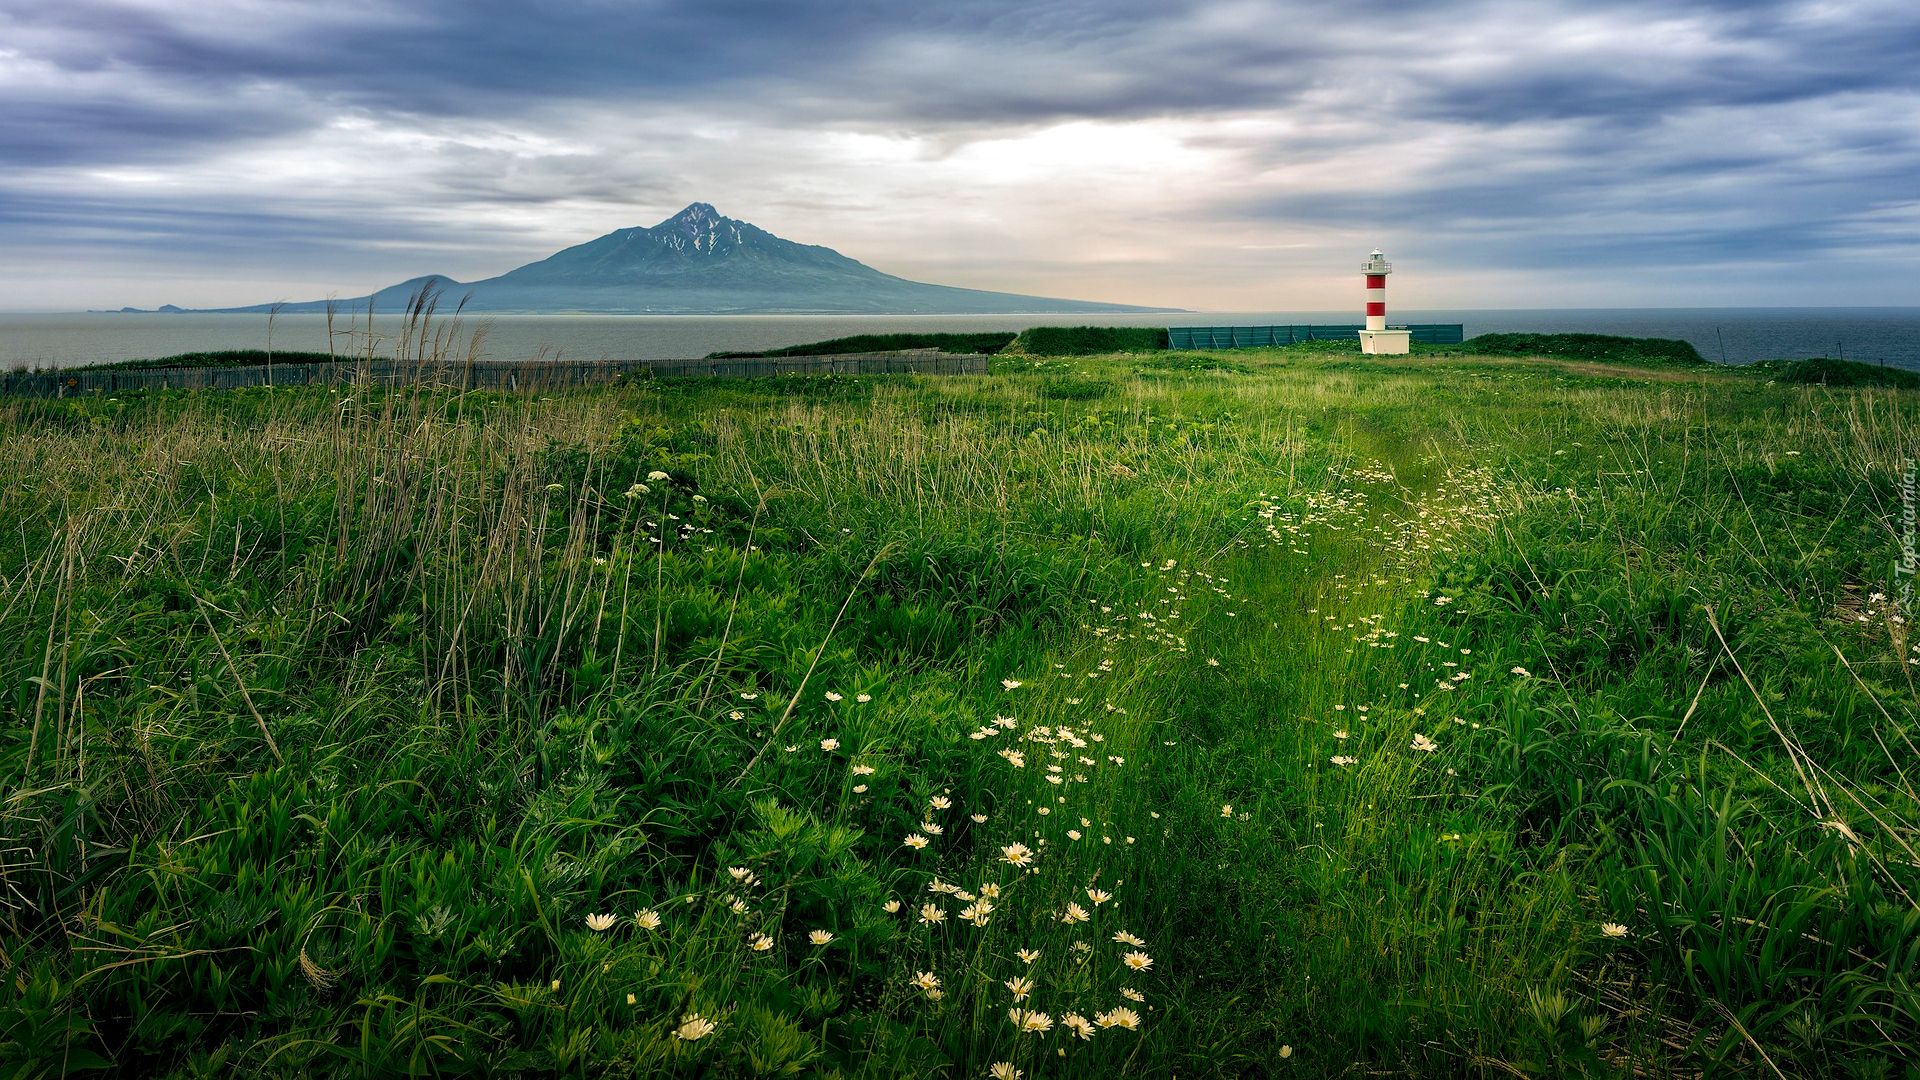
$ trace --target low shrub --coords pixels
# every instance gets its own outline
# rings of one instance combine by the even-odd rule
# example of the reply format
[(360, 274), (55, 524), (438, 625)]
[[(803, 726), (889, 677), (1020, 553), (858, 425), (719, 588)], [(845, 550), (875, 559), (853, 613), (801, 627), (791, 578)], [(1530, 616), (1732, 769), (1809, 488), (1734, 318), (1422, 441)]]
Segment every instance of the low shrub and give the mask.
[(1090, 355), (1120, 352), (1146, 352), (1166, 350), (1169, 346), (1168, 335), (1162, 327), (1109, 327), (1079, 326), (1075, 327), (1033, 327), (1021, 332), (1003, 351), (1014, 354), (1040, 356)]
[(1016, 338), (1012, 332), (981, 332), (977, 333), (906, 333), (857, 335), (760, 351), (721, 351), (708, 354), (707, 359), (729, 359), (795, 356), (833, 355), (915, 349), (935, 349), (951, 353), (993, 354), (999, 352)]
[(97, 370), (138, 370), (212, 367), (217, 368), (259, 366), (269, 363), (324, 363), (353, 357), (337, 357), (323, 352), (248, 349), (190, 352), (159, 358), (139, 359), (89, 366)]
[(1920, 374), (1906, 369), (1822, 357), (1790, 361), (1774, 360), (1761, 361), (1747, 366), (1746, 370), (1782, 383), (1853, 387), (1891, 387), (1905, 389), (1920, 389)]
[(1712, 366), (1691, 343), (1676, 339), (1640, 338), (1581, 333), (1558, 334), (1501, 333), (1480, 335), (1465, 342), (1462, 348), (1470, 354), (1501, 356), (1538, 356), (1647, 365), (1696, 367)]

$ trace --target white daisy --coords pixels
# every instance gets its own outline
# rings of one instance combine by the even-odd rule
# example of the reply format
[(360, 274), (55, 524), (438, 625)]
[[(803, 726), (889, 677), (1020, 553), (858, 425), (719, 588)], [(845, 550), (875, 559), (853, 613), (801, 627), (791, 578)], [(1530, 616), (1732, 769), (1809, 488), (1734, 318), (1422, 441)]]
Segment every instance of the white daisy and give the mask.
[(1037, 1034), (1043, 1034), (1051, 1028), (1053, 1021), (1048, 1014), (1036, 1011), (1013, 1008), (1009, 1015), (1019, 1031)]
[(674, 1030), (675, 1037), (687, 1041), (696, 1041), (711, 1034), (718, 1027), (715, 1023), (696, 1014), (688, 1014), (683, 1019), (683, 1023)]

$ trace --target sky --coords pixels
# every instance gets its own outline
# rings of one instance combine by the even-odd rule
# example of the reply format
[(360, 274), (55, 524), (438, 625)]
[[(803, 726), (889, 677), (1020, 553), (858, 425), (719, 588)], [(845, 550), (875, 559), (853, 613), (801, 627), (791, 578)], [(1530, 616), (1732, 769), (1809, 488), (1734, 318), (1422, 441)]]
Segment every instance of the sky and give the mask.
[(423, 273), (482, 279), (617, 228), (654, 224), (697, 200), (791, 240), (829, 246), (889, 273), (939, 284), (1202, 310), (1310, 310), (1352, 307), (1365, 254), (1380, 246), (1396, 264), (1390, 295), (1395, 308), (1915, 305), (1920, 299), (1920, 5), (1910, 0), (1668, 0), (1225, 0), (0, 0), (0, 311), (226, 305), (358, 295)]

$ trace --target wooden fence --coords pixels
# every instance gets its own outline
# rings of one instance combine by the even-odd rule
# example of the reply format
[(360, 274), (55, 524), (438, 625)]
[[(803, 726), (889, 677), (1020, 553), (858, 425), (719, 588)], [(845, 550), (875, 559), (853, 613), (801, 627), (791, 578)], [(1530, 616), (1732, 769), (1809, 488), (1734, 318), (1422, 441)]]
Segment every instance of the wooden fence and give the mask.
[(456, 364), (388, 360), (384, 359), (249, 366), (152, 369), (75, 369), (0, 375), (0, 395), (46, 397), (111, 394), (138, 390), (229, 389), (263, 386), (301, 386), (369, 383), (434, 385), (454, 389), (541, 391), (610, 384), (623, 379), (657, 377), (749, 378), (834, 374), (987, 374), (988, 356), (973, 354), (950, 354), (931, 349), (893, 352), (710, 360), (541, 361)]

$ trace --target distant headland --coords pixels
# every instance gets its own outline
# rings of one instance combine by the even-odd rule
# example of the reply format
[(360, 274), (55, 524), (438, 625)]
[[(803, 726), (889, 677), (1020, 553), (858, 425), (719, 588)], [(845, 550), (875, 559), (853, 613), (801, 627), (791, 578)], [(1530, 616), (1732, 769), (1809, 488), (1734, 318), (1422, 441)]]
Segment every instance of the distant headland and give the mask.
[[(711, 204), (696, 202), (656, 226), (621, 229), (489, 279), (464, 283), (443, 275), (424, 275), (358, 298), (195, 310), (199, 313), (323, 312), (331, 303), (339, 310), (401, 311), (422, 288), (439, 288), (448, 302), (466, 297), (465, 311), (506, 313), (691, 314), (1011, 314), (1179, 311), (1183, 310), (1031, 296), (921, 283), (886, 274), (829, 248), (787, 241), (751, 224), (720, 215)], [(166, 304), (157, 312), (176, 313), (189, 310)]]

